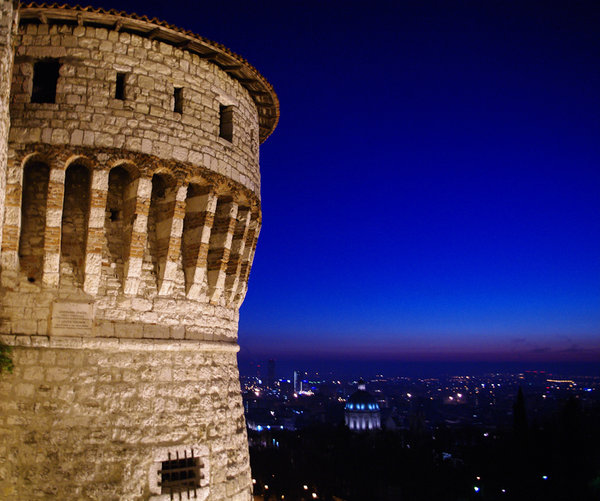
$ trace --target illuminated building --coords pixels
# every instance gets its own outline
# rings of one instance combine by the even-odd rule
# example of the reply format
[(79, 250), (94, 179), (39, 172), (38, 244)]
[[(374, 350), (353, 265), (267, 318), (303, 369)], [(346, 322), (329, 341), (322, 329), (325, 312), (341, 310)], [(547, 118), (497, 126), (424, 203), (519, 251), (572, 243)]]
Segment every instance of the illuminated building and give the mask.
[(237, 364), (239, 309), (245, 297), (261, 222), (259, 146), (274, 131), (279, 115), (278, 99), (270, 84), (244, 59), (222, 45), (156, 19), (106, 9), (52, 4), (20, 4), (15, 0), (0, 0), (0, 295), (2, 344), (10, 346), (14, 371), (2, 375), (0, 399), (2, 403), (0, 497), (4, 500), (45, 499), (189, 499), (250, 501), (251, 492), (250, 464)]
[(366, 383), (361, 379), (358, 384), (358, 390), (351, 395), (345, 407), (345, 424), (352, 430), (358, 431), (380, 429), (381, 427), (380, 408), (374, 397), (370, 393), (366, 391)]

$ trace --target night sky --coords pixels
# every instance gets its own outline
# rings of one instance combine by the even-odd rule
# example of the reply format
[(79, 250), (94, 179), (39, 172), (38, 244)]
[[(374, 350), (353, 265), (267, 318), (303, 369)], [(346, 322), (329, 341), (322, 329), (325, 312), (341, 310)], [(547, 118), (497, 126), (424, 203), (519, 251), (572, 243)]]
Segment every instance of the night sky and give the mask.
[(241, 311), (239, 338), (243, 357), (363, 357), (405, 360), (600, 361), (600, 3), (564, 2), (560, 8), (548, 2), (338, 2), (316, 1), (173, 2), (96, 0), (95, 5), (155, 16), (222, 43), (246, 58), (272, 83), (281, 101), (281, 118), (277, 130), (261, 147), (263, 225), (246, 299)]

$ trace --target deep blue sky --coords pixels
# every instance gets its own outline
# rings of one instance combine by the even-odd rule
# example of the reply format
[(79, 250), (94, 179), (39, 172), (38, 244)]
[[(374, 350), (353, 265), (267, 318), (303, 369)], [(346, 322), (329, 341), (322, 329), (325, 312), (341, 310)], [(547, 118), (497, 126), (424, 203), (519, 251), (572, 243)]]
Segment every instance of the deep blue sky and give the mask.
[(309, 355), (424, 360), (600, 360), (600, 15), (600, 3), (563, 2), (562, 8), (546, 2), (335, 2), (319, 1), (169, 2), (105, 0), (100, 5), (156, 16), (222, 43), (251, 61), (274, 86), (281, 100), (281, 123), (261, 148), (263, 226), (240, 323), (242, 353), (259, 358)]

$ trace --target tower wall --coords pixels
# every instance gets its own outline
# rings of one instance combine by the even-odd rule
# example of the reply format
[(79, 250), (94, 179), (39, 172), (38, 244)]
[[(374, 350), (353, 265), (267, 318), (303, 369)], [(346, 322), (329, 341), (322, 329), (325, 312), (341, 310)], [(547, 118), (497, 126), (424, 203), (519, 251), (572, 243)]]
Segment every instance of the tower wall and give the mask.
[(2, 418), (0, 452), (0, 499), (86, 499), (109, 500), (162, 498), (151, 491), (151, 479), (157, 479), (156, 463), (167, 458), (169, 452), (199, 450), (206, 479), (196, 491), (198, 499), (245, 500), (250, 498), (247, 441), (235, 350), (208, 343), (163, 343), (93, 339), (30, 337), (19, 336), (16, 342), (32, 344), (16, 347), (13, 353), (15, 368), (13, 374), (0, 380)]
[[(277, 104), (276, 96), (251, 66), (222, 47), (162, 23), (100, 10), (26, 7), (22, 9), (12, 82), (11, 113), (1, 254), (0, 327), (3, 342), (13, 346), (14, 373), (0, 377), (0, 498), (9, 499), (60, 497), (66, 499), (170, 499), (161, 470), (169, 458), (193, 454), (199, 466), (197, 483), (192, 489), (199, 499), (249, 499), (251, 490), (247, 443), (236, 358), (238, 312), (245, 295), (261, 221), (259, 189), (258, 145), (276, 124), (265, 116), (264, 100)], [(55, 98), (39, 92), (43, 70), (47, 81), (55, 78)]]
[[(13, 0), (0, 0), (0, 222), (4, 215), (4, 206), (7, 158), (7, 146), (10, 123), (9, 108), (11, 83), (13, 64), (13, 53), (14, 33), (16, 29), (18, 21), (18, 13)], [(2, 235), (2, 228), (0, 224), (0, 240)]]

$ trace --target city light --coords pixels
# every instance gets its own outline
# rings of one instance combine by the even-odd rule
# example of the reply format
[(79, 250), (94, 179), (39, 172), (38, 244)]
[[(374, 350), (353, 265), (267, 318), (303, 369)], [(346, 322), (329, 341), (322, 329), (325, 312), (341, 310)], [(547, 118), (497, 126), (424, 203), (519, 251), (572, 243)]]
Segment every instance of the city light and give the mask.
[[(479, 376), (447, 376), (435, 378), (390, 377), (383, 384), (381, 379), (372, 381), (371, 395), (376, 395), (372, 401), (351, 398), (357, 381), (350, 379), (344, 380), (317, 378), (306, 373), (307, 378), (303, 385), (301, 394), (292, 386), (274, 389), (267, 386), (258, 386), (256, 376), (242, 376), (244, 406), (249, 434), (251, 455), (253, 449), (289, 447), (291, 438), (283, 434), (284, 430), (305, 433), (302, 427), (315, 422), (322, 424), (324, 411), (335, 409), (346, 413), (346, 417), (354, 414), (363, 416), (383, 410), (390, 416), (385, 424), (390, 426), (392, 436), (409, 421), (413, 410), (410, 403), (415, 399), (427, 401), (422, 418), (427, 423), (442, 416), (447, 424), (445, 433), (460, 430), (463, 425), (470, 425), (476, 432), (472, 438), (472, 444), (464, 444), (450, 434), (444, 438), (434, 426), (430, 431), (433, 444), (444, 443), (450, 437), (457, 454), (433, 450), (435, 457), (445, 462), (459, 462), (464, 460), (461, 456), (473, 448), (494, 442), (499, 450), (503, 450), (511, 430), (498, 430), (495, 420), (504, 418), (512, 409), (515, 401), (518, 375), (514, 373), (490, 374)], [(526, 403), (534, 408), (539, 403), (545, 406), (537, 409), (548, 417), (561, 410), (567, 390), (583, 403), (593, 403), (600, 387), (600, 377), (583, 380), (575, 379), (577, 387), (567, 389), (568, 383), (546, 388), (546, 380), (535, 382), (526, 381), (524, 387)], [(511, 487), (499, 487), (507, 481), (497, 471), (481, 472), (464, 479), (463, 488), (469, 489), (473, 499), (483, 499), (489, 495), (509, 499), (508, 491), (514, 491)], [(304, 499), (319, 500), (323, 484), (308, 471), (297, 489), (304, 493)], [(262, 479), (272, 478), (258, 470), (251, 482), (266, 498), (271, 492), (271, 500), (276, 490), (273, 486), (263, 486)], [(554, 485), (549, 478), (551, 470), (545, 461), (535, 465), (540, 469), (532, 477), (544, 485)], [(425, 446), (403, 440), (397, 444), (406, 450), (425, 450)], [(302, 453), (299, 445), (294, 444), (297, 456)], [(479, 464), (469, 464), (473, 471), (477, 471)], [(359, 437), (346, 436), (346, 440), (353, 441)], [(377, 442), (378, 436), (366, 439)], [(282, 495), (280, 490), (276, 494), (277, 500)], [(486, 477), (484, 490), (482, 473)], [(291, 494), (287, 492), (284, 499), (289, 499)], [(458, 407), (464, 408), (457, 416)], [(264, 436), (269, 430), (274, 435)], [(254, 397), (257, 391), (260, 399)]]

